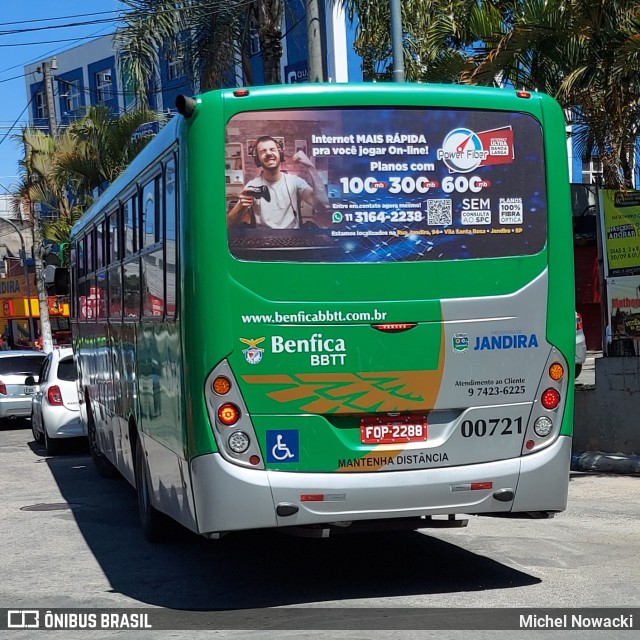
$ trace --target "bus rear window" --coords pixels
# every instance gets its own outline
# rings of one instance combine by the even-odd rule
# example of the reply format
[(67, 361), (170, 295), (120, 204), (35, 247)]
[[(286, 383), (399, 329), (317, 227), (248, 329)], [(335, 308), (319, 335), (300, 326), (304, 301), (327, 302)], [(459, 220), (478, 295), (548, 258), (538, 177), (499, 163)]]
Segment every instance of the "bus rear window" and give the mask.
[(484, 110), (428, 108), (346, 108), (342, 109), (284, 110), (240, 113), (231, 118), (226, 128), (225, 171), (229, 252), (240, 260), (312, 262), (381, 262), (451, 260), (539, 254), (546, 242), (547, 208), (543, 138), (539, 122), (530, 114)]

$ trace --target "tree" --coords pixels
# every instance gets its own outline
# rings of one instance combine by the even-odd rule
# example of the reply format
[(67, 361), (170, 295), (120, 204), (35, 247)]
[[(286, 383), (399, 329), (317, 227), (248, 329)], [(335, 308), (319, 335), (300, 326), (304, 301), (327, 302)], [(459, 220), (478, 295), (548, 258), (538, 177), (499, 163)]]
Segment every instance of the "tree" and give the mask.
[[(604, 2), (589, 0), (403, 0), (403, 10), (406, 75), (409, 80), (507, 86), (545, 91), (557, 99), (569, 115), (577, 148), (585, 160), (597, 156), (602, 159), (605, 185), (609, 187), (633, 186), (632, 170), (640, 112), (640, 5), (634, 0), (608, 0)], [(360, 19), (357, 44), (365, 58), (365, 67), (383, 79), (389, 77), (390, 40), (388, 34), (388, 4), (367, 0), (345, 0), (351, 16)]]
[(91, 106), (82, 118), (71, 123), (67, 131), (71, 145), (64, 144), (64, 137), (56, 143), (55, 162), (56, 171), (60, 178), (65, 179), (69, 177), (76, 180), (85, 197), (89, 195), (95, 190), (101, 191), (116, 179), (150, 140), (150, 135), (137, 136), (136, 131), (144, 124), (155, 122), (163, 123), (165, 119), (163, 115), (145, 108), (139, 109), (116, 115), (105, 105)]
[(116, 43), (120, 51), (123, 72), (140, 104), (146, 104), (149, 94), (153, 91), (161, 60), (161, 52), (170, 60), (180, 60), (189, 78), (202, 91), (220, 87), (230, 83), (230, 76), (236, 64), (242, 64), (248, 76), (247, 60), (251, 27), (257, 30), (262, 53), (265, 81), (268, 85), (281, 83), (280, 62), (282, 54), (282, 35), (281, 28), (284, 0), (183, 0), (179, 2), (164, 0), (120, 0), (128, 8), (119, 15), (121, 25), (116, 34)]
[[(20, 162), (21, 182), (14, 196), (14, 211), (18, 212), (21, 207), (33, 213), (36, 207), (52, 222), (42, 222), (43, 238), (58, 243), (68, 243), (71, 228), (92, 202), (94, 194), (103, 190), (124, 170), (135, 156), (151, 140), (149, 135), (137, 137), (133, 134), (144, 123), (164, 120), (162, 115), (146, 109), (131, 111), (119, 117), (114, 115), (106, 106), (89, 107), (83, 117), (69, 125), (60, 136), (54, 137), (35, 129), (24, 128), (19, 140), (25, 151), (25, 157)], [(36, 222), (32, 217), (31, 224)]]
[[(640, 94), (640, 5), (632, 0), (609, 0), (603, 3), (584, 0), (563, 1), (555, 0), (544, 2), (481, 3), (489, 8), (483, 46), (476, 47), (459, 79), (465, 83), (490, 84), (498, 78), (517, 87), (542, 90), (557, 98), (568, 114), (574, 129), (576, 145), (585, 160), (597, 155), (603, 161), (604, 185), (612, 188), (633, 186), (632, 163), (638, 131)], [(475, 29), (469, 29), (467, 42), (479, 35)]]
[[(68, 130), (60, 137), (54, 138), (36, 129), (25, 128), (19, 138), (25, 151), (25, 158), (19, 161), (21, 177), (19, 186), (13, 197), (13, 213), (17, 215), (22, 211), (28, 211), (29, 221), (35, 236), (40, 236), (40, 240), (50, 240), (59, 244), (68, 243), (71, 229), (90, 203), (91, 199), (88, 191), (81, 189), (82, 179), (62, 170), (57, 161), (59, 155), (72, 153), (78, 146)], [(41, 250), (36, 242), (36, 259), (42, 259)], [(47, 218), (38, 224), (37, 210)]]
[[(444, 39), (453, 35), (449, 22), (452, 13), (458, 10), (457, 5), (471, 5), (475, 2), (433, 2), (429, 0), (401, 0), (405, 77), (407, 81), (421, 81), (426, 65), (427, 59), (432, 49), (428, 46), (433, 38)], [(345, 7), (349, 20), (356, 24), (356, 37), (353, 48), (363, 59), (363, 73), (366, 79), (377, 81), (391, 81), (393, 60), (392, 55), (390, 1), (381, 2), (374, 0), (334, 0)], [(435, 51), (441, 47), (434, 47)]]
[(72, 227), (91, 203), (95, 190), (100, 191), (120, 173), (148, 141), (149, 137), (136, 138), (132, 135), (139, 125), (160, 118), (157, 114), (144, 110), (131, 112), (120, 118), (113, 116), (108, 108), (102, 106), (90, 108), (84, 117), (70, 125), (61, 135), (53, 137), (38, 130), (29, 128), (23, 129), (19, 140), (25, 151), (24, 159), (19, 162), (21, 178), (13, 199), (12, 207), (14, 215), (28, 210), (34, 237), (34, 252), (43, 344), (45, 353), (52, 349), (51, 329), (48, 319), (48, 300), (42, 270), (44, 253), (43, 240), (50, 240), (61, 246), (68, 246)]
[(43, 352), (48, 353), (52, 351), (53, 345), (48, 310), (48, 299), (43, 274), (43, 249), (41, 229), (36, 212), (36, 207), (40, 207), (40, 212), (50, 214), (62, 220), (78, 219), (80, 212), (80, 199), (77, 192), (77, 182), (69, 176), (63, 178), (55, 163), (55, 154), (56, 144), (67, 148), (72, 142), (68, 132), (56, 139), (37, 130), (26, 128), (22, 132), (21, 141), (25, 150), (25, 157), (20, 163), (21, 181), (13, 203), (14, 212), (26, 209), (29, 213), (34, 239), (34, 257), (40, 314), (40, 320)]

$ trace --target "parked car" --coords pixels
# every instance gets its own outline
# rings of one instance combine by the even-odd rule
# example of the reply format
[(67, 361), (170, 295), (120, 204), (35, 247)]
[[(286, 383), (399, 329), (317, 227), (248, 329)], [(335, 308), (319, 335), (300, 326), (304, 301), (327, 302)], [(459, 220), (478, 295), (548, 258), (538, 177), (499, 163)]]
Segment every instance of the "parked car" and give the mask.
[(46, 356), (43, 352), (24, 350), (13, 350), (11, 351), (0, 351), (0, 421), (11, 418), (23, 417), (28, 418), (31, 414), (32, 397), (36, 388), (37, 377)]
[(65, 439), (79, 437), (86, 435), (80, 419), (78, 395), (76, 384), (76, 371), (71, 348), (56, 349), (46, 356), (39, 373), (39, 382), (34, 393), (31, 414), (32, 429), (34, 438), (40, 444), (45, 443), (47, 455), (54, 455), (60, 452)]
[(576, 379), (581, 373), (582, 367), (586, 360), (587, 354), (586, 342), (583, 327), (582, 316), (576, 311), (576, 348), (575, 371), (575, 375)]

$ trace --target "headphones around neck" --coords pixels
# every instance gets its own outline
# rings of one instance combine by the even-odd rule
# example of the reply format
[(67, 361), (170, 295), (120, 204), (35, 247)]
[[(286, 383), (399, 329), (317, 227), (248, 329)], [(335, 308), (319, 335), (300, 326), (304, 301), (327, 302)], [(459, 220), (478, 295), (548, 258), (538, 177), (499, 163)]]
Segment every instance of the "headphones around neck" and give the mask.
[(258, 152), (257, 148), (258, 144), (262, 142), (271, 141), (275, 143), (279, 151), (280, 160), (281, 164), (285, 159), (284, 153), (283, 146), (281, 142), (275, 139), (270, 136), (262, 136), (255, 141), (253, 149), (253, 157), (256, 168), (261, 166), (260, 160), (258, 156)]

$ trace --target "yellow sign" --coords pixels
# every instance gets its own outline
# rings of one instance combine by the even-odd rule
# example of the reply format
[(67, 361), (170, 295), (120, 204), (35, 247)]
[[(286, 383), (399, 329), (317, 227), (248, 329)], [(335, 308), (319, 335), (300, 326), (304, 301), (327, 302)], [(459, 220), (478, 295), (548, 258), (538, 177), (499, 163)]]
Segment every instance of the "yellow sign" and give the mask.
[(602, 223), (603, 227), (602, 233), (605, 258), (605, 277), (611, 277), (640, 274), (640, 191), (631, 191), (601, 190)]
[[(0, 299), (27, 297), (27, 288), (24, 275), (20, 276), (14, 276), (0, 279)], [(30, 274), (29, 279), (29, 294), (34, 297), (37, 296), (37, 291), (34, 280), (33, 274)]]

